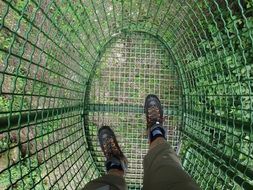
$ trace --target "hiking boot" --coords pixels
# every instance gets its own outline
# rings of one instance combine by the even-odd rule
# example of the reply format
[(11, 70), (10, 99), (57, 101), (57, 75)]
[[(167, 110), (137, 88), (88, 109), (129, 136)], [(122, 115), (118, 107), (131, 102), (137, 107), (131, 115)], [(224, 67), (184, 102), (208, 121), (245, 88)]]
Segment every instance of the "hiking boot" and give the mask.
[(98, 137), (100, 145), (106, 159), (105, 165), (108, 172), (111, 169), (116, 169), (123, 170), (125, 174), (126, 173), (127, 167), (127, 163), (128, 163), (126, 158), (122, 152), (119, 146), (114, 133), (110, 127), (108, 126), (104, 126), (100, 128), (98, 132)]
[(167, 131), (165, 127), (163, 127), (163, 120), (164, 122), (163, 114), (163, 110), (159, 99), (156, 95), (150, 94), (146, 97), (144, 107), (144, 111), (146, 115), (147, 125), (147, 129), (149, 136), (150, 141), (152, 142), (156, 137), (160, 136), (165, 138), (166, 139), (167, 134), (166, 136)]

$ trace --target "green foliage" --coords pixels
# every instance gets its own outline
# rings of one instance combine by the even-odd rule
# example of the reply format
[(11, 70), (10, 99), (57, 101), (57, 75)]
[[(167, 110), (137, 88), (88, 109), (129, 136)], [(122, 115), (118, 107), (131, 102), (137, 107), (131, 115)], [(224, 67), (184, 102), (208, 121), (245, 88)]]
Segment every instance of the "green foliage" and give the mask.
[(6, 49), (8, 49), (10, 47), (12, 40), (12, 38), (7, 36), (2, 30), (0, 33), (0, 47)]
[[(209, 29), (204, 32), (208, 38), (203, 38), (198, 47), (201, 53), (197, 58), (192, 54), (188, 54), (185, 61), (188, 62), (187, 69), (193, 73), (189, 76), (196, 78), (193, 82), (193, 87), (197, 87), (199, 91), (191, 91), (191, 94), (197, 95), (197, 94), (201, 95), (195, 103), (200, 108), (198, 111), (203, 111), (203, 109), (212, 114), (226, 117), (242, 119), (244, 121), (249, 121), (252, 116), (250, 109), (252, 102), (250, 96), (253, 86), (248, 80), (253, 78), (253, 65), (251, 64), (253, 60), (252, 35), (250, 29), (253, 25), (253, 17), (251, 16), (244, 19), (242, 15), (236, 15), (224, 17), (220, 23), (215, 23), (211, 21), (207, 23), (203, 21), (202, 25)], [(228, 15), (229, 11), (225, 9), (221, 11), (223, 15)], [(218, 28), (217, 25), (223, 25), (223, 28)], [(225, 94), (229, 96), (224, 96)]]
[(5, 112), (8, 111), (9, 107), (9, 102), (5, 97), (1, 96), (0, 99), (0, 110), (1, 112)]
[[(32, 188), (34, 185), (36, 183), (41, 180), (41, 171), (44, 166), (42, 166), (39, 168), (37, 168), (38, 164), (36, 160), (35, 159), (31, 159), (31, 160), (26, 159), (26, 160), (12, 167), (10, 174), (8, 171), (1, 174), (0, 181), (0, 188), (3, 189), (4, 189), (9, 186), (10, 182), (10, 180), (9, 176), (11, 175), (12, 182), (19, 179), (24, 175), (29, 173), (29, 175), (25, 177), (13, 186), (13, 188), (17, 190), (28, 189)], [(46, 188), (47, 187), (47, 183), (46, 180), (42, 180), (36, 187), (35, 189), (37, 190), (41, 190)], [(34, 170), (33, 172), (29, 172), (32, 170)]]
[(8, 142), (8, 141), (7, 137), (2, 137), (0, 140), (0, 152), (5, 150), (9, 147)]
[[(1, 22), (0, 41), (0, 67), (1, 80), (5, 81), (0, 90), (6, 94), (0, 96), (0, 112), (10, 112), (32, 109), (55, 108), (82, 103), (81, 95), (72, 91), (85, 91), (85, 80), (89, 77), (92, 65), (97, 58), (98, 54), (107, 40), (113, 37), (109, 34), (118, 34), (122, 28), (126, 29), (150, 32), (156, 35), (162, 35), (172, 48), (183, 69), (187, 85), (184, 94), (187, 98), (187, 111), (195, 113), (185, 113), (187, 117), (193, 117), (185, 122), (193, 128), (187, 131), (194, 135), (200, 140), (209, 144), (226, 155), (231, 156), (248, 168), (252, 168), (252, 116), (253, 64), (253, 36), (252, 32), (253, 24), (252, 10), (253, 6), (253, 0), (235, 1), (230, 0), (196, 1), (190, 3), (186, 1), (146, 0), (79, 1), (47, 1), (13, 0), (0, 2), (1, 12)], [(31, 189), (45, 172), (44, 165), (39, 166), (36, 159), (28, 155), (29, 159), (25, 159), (10, 168), (0, 176), (0, 189), (9, 185), (17, 179), (28, 173), (13, 189)], [(215, 167), (196, 151), (190, 149), (197, 143), (188, 138), (183, 140), (181, 154), (186, 155), (190, 152), (190, 157), (194, 162), (188, 162), (188, 166), (194, 177), (199, 177), (197, 170), (205, 172), (204, 177), (208, 178), (207, 183), (212, 184), (219, 189), (223, 188), (223, 179), (228, 184), (226, 189), (237, 188), (220, 168), (212, 173)], [(146, 72), (142, 72), (142, 65), (139, 69), (131, 58), (124, 60), (131, 65), (134, 71), (125, 71), (124, 76), (118, 75), (122, 82), (129, 83), (127, 87), (123, 86), (111, 77), (111, 81), (105, 81), (109, 96), (113, 96), (112, 91), (123, 91), (129, 88), (126, 98), (131, 98), (136, 105), (145, 92), (143, 85)], [(57, 121), (47, 121), (46, 117), (42, 119), (43, 124), (36, 124), (37, 135), (43, 136), (37, 140), (43, 143), (51, 143), (61, 138), (66, 126), (71, 126), (73, 121), (78, 122), (81, 117), (62, 114), (57, 111), (54, 117), (49, 117)], [(16, 148), (6, 151), (13, 144), (6, 138), (1, 138), (0, 143), (0, 150), (8, 161), (14, 162), (11, 155), (20, 149)], [(171, 107), (179, 99), (175, 96), (171, 97), (171, 92), (179, 90), (164, 85), (162, 90)], [(139, 137), (137, 131), (129, 126), (125, 127), (121, 126), (120, 133), (124, 135), (126, 128), (130, 134), (129, 138), (136, 144)], [(65, 141), (56, 143), (50, 147), (51, 153), (55, 153), (69, 143)], [(95, 176), (92, 172), (95, 166), (91, 157), (85, 164), (93, 166), (87, 169), (87, 176)], [(55, 156), (59, 160), (73, 154), (66, 149)], [(96, 142), (97, 124), (89, 127), (91, 134)], [(155, 74), (150, 73), (148, 83), (152, 86), (156, 86)], [(144, 126), (142, 120), (136, 121), (137, 115), (133, 116), (139, 130)], [(145, 39), (142, 44), (143, 48), (150, 49), (150, 40)], [(124, 115), (115, 115), (121, 124), (126, 123)], [(71, 128), (67, 128), (68, 132), (73, 131), (82, 124), (78, 123)], [(115, 103), (115, 99), (111, 98), (105, 103), (110, 104)], [(135, 51), (142, 58), (142, 48)], [(37, 64), (41, 65), (41, 72), (37, 73)], [(42, 182), (35, 188), (44, 189)], [(224, 118), (231, 122), (227, 124), (219, 118)], [(250, 123), (250, 131), (246, 131), (246, 126)], [(130, 149), (130, 145), (126, 143), (125, 148)], [(27, 80), (28, 76), (37, 80)], [(70, 92), (62, 87), (71, 88)], [(30, 43), (42, 49), (34, 48)], [(81, 73), (80, 79), (75, 73)], [(218, 120), (210, 118), (207, 116), (212, 116)], [(116, 66), (114, 59), (111, 63)], [(167, 70), (174, 70), (168, 66)], [(103, 161), (100, 154), (99, 161)], [(168, 6), (170, 11), (166, 14)], [(63, 119), (67, 115), (69, 119)], [(2, 118), (7, 115), (1, 114)], [(31, 52), (36, 49), (36, 53)], [(131, 84), (141, 84), (140, 86)]]
[[(186, 63), (185, 70), (189, 87), (188, 91), (193, 111), (195, 111), (200, 115), (197, 117), (191, 116), (197, 120), (189, 124), (194, 127), (185, 129), (191, 134), (194, 134), (200, 140), (209, 144), (225, 155), (233, 158), (248, 168), (252, 168), (253, 163), (251, 150), (252, 136), (251, 132), (246, 129), (247, 122), (251, 122), (252, 118), (252, 95), (253, 85), (251, 81), (253, 78), (253, 45), (252, 47), (253, 37), (252, 29), (253, 23), (253, 15), (249, 14), (252, 9), (252, 2), (247, 1), (247, 4), (243, 4), (244, 14), (242, 14), (240, 6), (236, 3), (230, 5), (229, 9), (224, 0), (218, 5), (207, 5), (203, 2), (199, 2), (198, 6), (202, 9), (203, 19), (200, 18), (201, 36), (199, 32), (194, 33), (194, 38), (199, 39), (195, 47), (196, 52), (188, 53), (183, 61)], [(202, 166), (207, 166), (212, 163), (207, 162), (206, 158), (194, 151), (190, 151), (192, 155), (186, 167), (194, 177), (194, 169), (201, 169)], [(226, 181), (224, 177), (218, 178), (216, 173), (212, 174), (209, 181), (219, 189), (226, 188), (240, 189), (233, 181)], [(187, 139), (183, 146), (182, 154), (185, 155), (192, 145), (190, 139)], [(219, 123), (221, 117), (234, 122), (234, 124), (228, 123)], [(218, 118), (214, 121), (208, 117)], [(218, 172), (226, 175), (223, 170)], [(198, 117), (205, 117), (202, 121)], [(241, 122), (241, 128), (239, 128), (239, 122)], [(242, 173), (240, 175), (246, 180)]]

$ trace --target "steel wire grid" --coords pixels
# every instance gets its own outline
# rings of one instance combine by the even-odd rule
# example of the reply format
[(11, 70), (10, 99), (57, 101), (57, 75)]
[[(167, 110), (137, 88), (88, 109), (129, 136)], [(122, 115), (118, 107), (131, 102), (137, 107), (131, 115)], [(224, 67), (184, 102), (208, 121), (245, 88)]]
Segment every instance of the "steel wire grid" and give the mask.
[(123, 34), (116, 38), (107, 48), (99, 64), (96, 74), (96, 76), (91, 85), (89, 112), (89, 125), (86, 129), (86, 136), (90, 144), (91, 153), (101, 173), (105, 173), (104, 160), (105, 160), (98, 143), (97, 138), (97, 130), (103, 125), (111, 126), (114, 130), (117, 136), (120, 146), (128, 159), (129, 163), (126, 178), (128, 185), (137, 188), (142, 186), (143, 170), (142, 161), (148, 150), (148, 144), (147, 137), (145, 133), (146, 125), (145, 115), (143, 113), (143, 106), (145, 97), (150, 93), (156, 94), (160, 98), (165, 114), (166, 119), (164, 124), (168, 129), (168, 140), (176, 150), (178, 150), (180, 141), (180, 134), (179, 130), (182, 120), (182, 110), (181, 84), (174, 64), (166, 49), (160, 41), (148, 34), (140, 33), (133, 33), (129, 34)]
[[(252, 0), (129, 0), (0, 0), (0, 7), (0, 160), (0, 189), (33, 189), (72, 189), (79, 188), (103, 173), (102, 166), (93, 152), (96, 147), (91, 139), (87, 139), (89, 130), (83, 131), (84, 114), (90, 110), (89, 114), (109, 114), (121, 112), (125, 114), (142, 114), (144, 94), (137, 102), (142, 102), (138, 107), (134, 105), (121, 106), (92, 104), (87, 107), (84, 97), (87, 92), (88, 81), (93, 72), (94, 65), (98, 64), (98, 58), (104, 53), (106, 44), (122, 32), (142, 31), (153, 35), (169, 48), (182, 82), (183, 111), (182, 130), (183, 137), (180, 152), (184, 168), (203, 189), (253, 189), (253, 125), (252, 121), (253, 115), (253, 26), (253, 4)], [(145, 125), (144, 118), (132, 122)], [(132, 129), (116, 125), (115, 129)], [(135, 88), (129, 88), (124, 93), (132, 92)], [(107, 116), (112, 122), (117, 117)], [(117, 122), (130, 123), (121, 119)], [(135, 69), (131, 68), (130, 72), (134, 73)], [(123, 87), (116, 84), (115, 88)], [(96, 129), (91, 131), (96, 135)], [(126, 68), (123, 72), (129, 72)]]

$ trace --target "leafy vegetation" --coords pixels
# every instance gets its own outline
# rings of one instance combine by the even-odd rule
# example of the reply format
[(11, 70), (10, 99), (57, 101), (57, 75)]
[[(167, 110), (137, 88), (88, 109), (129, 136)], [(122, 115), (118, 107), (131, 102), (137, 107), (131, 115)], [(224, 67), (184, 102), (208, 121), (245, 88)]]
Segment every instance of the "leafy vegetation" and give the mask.
[[(167, 42), (175, 56), (178, 68), (185, 83), (184, 96), (186, 102), (184, 119), (186, 126), (184, 130), (195, 136), (198, 142), (188, 137), (183, 137), (181, 155), (187, 156), (188, 161), (185, 165), (189, 172), (205, 187), (207, 183), (215, 186), (219, 189), (224, 188), (240, 188), (228, 177), (226, 172), (217, 167), (197, 150), (192, 147), (197, 145), (203, 148), (201, 142), (206, 143), (230, 158), (249, 169), (253, 167), (252, 143), (253, 136), (252, 132), (253, 48), (253, 12), (253, 0), (237, 0), (194, 1), (191, 5), (188, 1), (168, 1), (164, 0), (148, 1), (138, 0), (125, 1), (118, 0), (104, 1), (78, 1), (65, 0), (61, 1), (41, 1), (13, 0), (11, 1), (1, 1), (0, 32), (0, 113), (2, 117), (19, 114), (25, 110), (45, 110), (52, 108), (67, 107), (82, 103), (87, 79), (90, 76), (94, 61), (97, 60), (106, 41), (122, 31), (127, 32), (132, 30), (145, 31), (162, 36)], [(5, 188), (23, 175), (28, 174), (12, 188), (17, 189), (28, 189), (34, 186), (38, 181), (43, 181), (35, 187), (41, 189), (46, 189), (53, 184), (48, 184), (48, 180), (40, 180), (48, 172), (44, 164), (39, 163), (39, 159), (30, 155), (35, 152), (23, 151), (20, 141), (25, 145), (41, 148), (39, 144), (46, 145), (57, 142), (57, 146), (51, 145), (51, 154), (61, 151), (56, 156), (59, 163), (74, 151), (60, 150), (74, 140), (76, 136), (72, 135), (65, 140), (59, 141), (82, 125), (80, 118), (81, 106), (78, 111), (73, 111), (68, 115), (56, 110), (55, 117), (43, 118), (43, 124), (36, 124), (36, 129), (29, 123), (28, 131), (24, 132), (20, 129), (0, 134), (0, 160), (2, 164), (0, 172), (0, 188)], [(148, 50), (155, 45), (145, 38), (142, 42), (142, 48), (135, 48), (131, 55), (131, 46), (125, 53), (125, 62), (130, 63), (130, 68), (124, 71), (119, 80), (127, 85), (124, 97), (119, 97), (116, 101), (114, 96), (120, 96), (119, 91), (124, 91), (122, 84), (112, 76), (107, 86), (111, 97), (106, 103), (111, 104), (124, 98), (129, 97), (131, 103), (138, 104), (146, 91), (144, 85), (146, 72), (141, 61), (144, 49), (149, 54)], [(175, 109), (182, 109), (178, 103), (178, 97), (171, 93), (178, 90), (163, 83), (163, 98)], [(87, 180), (99, 175), (89, 156), (87, 156)], [(150, 79), (147, 83), (152, 87), (158, 84), (155, 79), (156, 71), (149, 75)], [(133, 143), (137, 142), (138, 136), (133, 129), (127, 128)], [(108, 60), (103, 62), (110, 62), (114, 71), (120, 73), (115, 60)], [(124, 114), (116, 114), (111, 117), (118, 117), (120, 123), (125, 123)], [(138, 67), (134, 64), (135, 60), (130, 56), (140, 56)], [(96, 122), (89, 126), (92, 132), (96, 133)], [(236, 172), (238, 167), (230, 163), (225, 163)], [(166, 60), (162, 60), (166, 70), (171, 71)], [(249, 181), (248, 177), (238, 171), (239, 176)], [(142, 121), (138, 119), (137, 127), (142, 128)], [(125, 128), (121, 127), (119, 133), (126, 133)], [(106, 65), (99, 61), (102, 71)], [(95, 94), (97, 99), (105, 94)], [(57, 173), (51, 182), (57, 181)], [(49, 163), (49, 168), (53, 169), (53, 163)], [(166, 78), (175, 82), (176, 78)], [(201, 172), (206, 172), (203, 176), (199, 178)], [(125, 144), (125, 148), (130, 148), (129, 144)], [(96, 71), (98, 76), (103, 72)], [(10, 168), (2, 172), (8, 165)], [(98, 162), (104, 161), (99, 157)], [(37, 143), (32, 139), (37, 138)], [(24, 137), (20, 137), (22, 132)]]
[[(202, 12), (203, 18), (199, 20), (198, 26), (200, 27), (202, 32), (195, 32), (191, 38), (199, 39), (196, 45), (195, 54), (194, 52), (187, 54), (185, 60), (185, 70), (189, 84), (189, 100), (194, 107), (189, 111), (189, 115), (192, 112), (198, 115), (197, 117), (192, 116), (188, 121), (193, 123), (194, 127), (186, 126), (186, 131), (194, 135), (203, 142), (207, 142), (223, 154), (233, 158), (248, 168), (252, 168), (253, 164), (253, 154), (251, 150), (252, 139), (253, 137), (248, 125), (252, 118), (252, 94), (253, 86), (251, 81), (253, 78), (253, 67), (252, 63), (253, 59), (252, 37), (253, 19), (252, 10), (253, 6), (252, 1), (243, 1), (240, 5), (236, 2), (228, 4), (218, 1), (220, 4), (199, 2), (197, 5)], [(201, 167), (206, 162), (206, 158), (189, 149), (195, 142), (185, 138), (182, 155), (193, 154), (198, 156), (192, 155), (185, 166), (189, 169), (191, 160), (198, 159), (200, 160), (199, 166), (195, 165), (192, 167)], [(240, 187), (231, 181), (227, 181), (222, 177), (217, 178), (215, 174), (209, 180), (219, 188), (231, 188), (240, 189)], [(200, 120), (199, 117), (206, 117)], [(225, 175), (224, 171), (220, 171)], [(240, 174), (243, 179), (243, 174)], [(233, 165), (230, 167), (237, 167)], [(232, 187), (225, 187), (227, 185)]]

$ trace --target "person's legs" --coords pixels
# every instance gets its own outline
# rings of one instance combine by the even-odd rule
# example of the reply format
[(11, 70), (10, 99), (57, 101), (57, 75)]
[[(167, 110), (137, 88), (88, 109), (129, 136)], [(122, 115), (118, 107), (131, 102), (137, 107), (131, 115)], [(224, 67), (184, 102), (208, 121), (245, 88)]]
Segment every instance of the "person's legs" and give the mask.
[(84, 188), (84, 190), (126, 190), (127, 188), (125, 180), (123, 176), (124, 176), (124, 172), (120, 171), (122, 170), (115, 169), (113, 169), (109, 171), (108, 174), (105, 175), (88, 183)]
[(144, 159), (144, 173), (143, 188), (144, 190), (153, 189), (157, 189), (161, 190), (168, 189), (174, 190), (189, 189), (200, 189), (198, 186), (182, 168), (180, 161), (175, 152), (167, 142), (166, 139), (166, 134), (167, 130), (163, 125), (163, 111), (159, 99), (154, 95), (150, 95), (146, 97), (145, 106), (145, 111), (147, 119), (147, 131), (148, 129), (150, 148), (148, 153)]
[(114, 133), (111, 129), (111, 128), (107, 126), (104, 126), (99, 129), (98, 136), (101, 148), (106, 158), (105, 167), (106, 165), (107, 174), (103, 176), (88, 183), (84, 188), (86, 190), (126, 190), (127, 188), (124, 178), (124, 175), (126, 171), (127, 167), (127, 160), (121, 150), (118, 144)]

